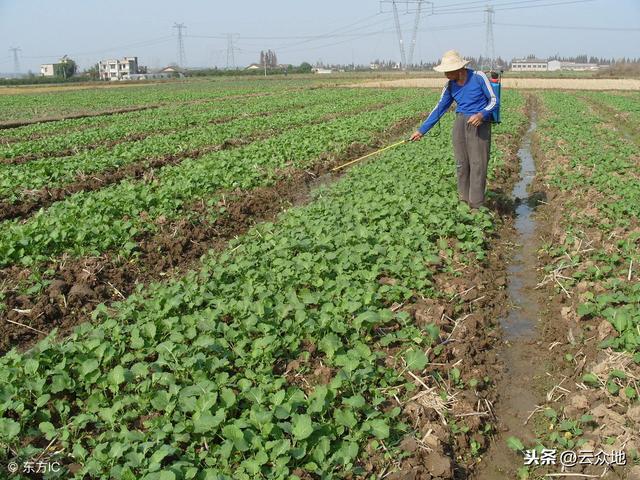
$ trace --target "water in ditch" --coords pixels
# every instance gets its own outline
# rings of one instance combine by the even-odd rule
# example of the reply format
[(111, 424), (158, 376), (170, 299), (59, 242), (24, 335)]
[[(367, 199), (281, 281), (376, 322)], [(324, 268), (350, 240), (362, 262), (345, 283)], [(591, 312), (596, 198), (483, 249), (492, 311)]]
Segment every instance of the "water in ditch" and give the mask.
[(507, 288), (510, 304), (509, 314), (501, 322), (504, 343), (498, 347), (497, 355), (504, 365), (504, 371), (496, 386), (499, 398), (494, 410), (499, 422), (498, 431), (489, 450), (484, 456), (476, 478), (483, 480), (513, 479), (517, 469), (523, 466), (523, 457), (507, 448), (507, 439), (513, 436), (530, 445), (534, 439), (530, 426), (526, 425), (529, 414), (536, 408), (538, 397), (533, 387), (536, 375), (542, 375), (540, 345), (537, 336), (537, 324), (541, 309), (538, 296), (536, 271), (538, 243), (536, 231), (535, 209), (541, 199), (539, 194), (529, 191), (535, 174), (535, 165), (531, 150), (532, 137), (536, 127), (536, 115), (532, 113), (530, 127), (524, 136), (518, 154), (520, 161), (520, 180), (511, 192), (515, 203), (515, 222), (514, 251), (507, 270)]

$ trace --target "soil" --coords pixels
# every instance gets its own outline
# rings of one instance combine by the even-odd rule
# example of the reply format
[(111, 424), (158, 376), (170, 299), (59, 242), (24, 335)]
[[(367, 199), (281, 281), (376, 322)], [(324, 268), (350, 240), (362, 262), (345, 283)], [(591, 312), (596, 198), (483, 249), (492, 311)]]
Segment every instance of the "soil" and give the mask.
[(137, 286), (178, 276), (197, 266), (199, 258), (210, 250), (222, 250), (229, 240), (245, 232), (257, 222), (272, 220), (286, 207), (308, 203), (310, 191), (321, 183), (332, 181), (340, 177), (344, 171), (331, 172), (331, 168), (361, 154), (374, 151), (414, 127), (419, 116), (399, 122), (379, 135), (371, 145), (354, 144), (341, 155), (324, 155), (311, 167), (304, 170), (290, 170), (281, 172), (281, 179), (274, 185), (247, 191), (231, 191), (223, 195), (227, 214), (213, 222), (206, 222), (206, 202), (199, 202), (184, 210), (184, 216), (191, 218), (190, 213), (196, 213), (197, 221), (180, 220), (171, 223), (161, 218), (155, 219), (160, 232), (153, 234), (144, 234), (135, 239), (139, 246), (135, 260), (129, 261), (110, 252), (98, 257), (62, 258), (41, 269), (47, 271), (46, 280), (51, 282), (42, 292), (32, 295), (21, 294), (18, 286), (32, 274), (29, 270), (14, 266), (0, 271), (0, 285), (5, 285), (7, 311), (1, 312), (7, 321), (0, 321), (0, 354), (14, 347), (25, 350), (43, 336), (41, 332), (48, 333), (54, 328), (58, 328), (59, 336), (66, 336), (78, 324), (88, 320), (90, 312), (100, 303), (108, 304), (126, 298)]

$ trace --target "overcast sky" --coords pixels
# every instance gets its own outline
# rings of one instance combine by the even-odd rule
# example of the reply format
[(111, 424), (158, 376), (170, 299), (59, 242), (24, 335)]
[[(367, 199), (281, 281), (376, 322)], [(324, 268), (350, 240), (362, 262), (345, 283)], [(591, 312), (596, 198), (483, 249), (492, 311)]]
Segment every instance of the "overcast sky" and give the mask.
[[(242, 66), (258, 61), (260, 49), (275, 49), (280, 63), (318, 62), (367, 64), (374, 59), (400, 59), (391, 6), (374, 0), (181, 0), (0, 0), (0, 72), (13, 72), (12, 47), (20, 47), (20, 70), (39, 72), (39, 64), (54, 62), (62, 55), (67, 54), (85, 68), (104, 58), (138, 56), (140, 64), (158, 68), (178, 60), (176, 22), (186, 25), (184, 44), (187, 67), (227, 66), (228, 34), (233, 32), (235, 65)], [(563, 56), (586, 54), (601, 57), (640, 57), (640, 0), (599, 0), (571, 3), (566, 0), (482, 0), (436, 0), (425, 4), (415, 47), (414, 61), (434, 61), (447, 49), (456, 48), (464, 55), (477, 56), (485, 52), (484, 8), (487, 2), (495, 7), (494, 22), (495, 55), (508, 59), (534, 54), (544, 58), (557, 53)], [(398, 8), (408, 55), (415, 17), (415, 4)]]

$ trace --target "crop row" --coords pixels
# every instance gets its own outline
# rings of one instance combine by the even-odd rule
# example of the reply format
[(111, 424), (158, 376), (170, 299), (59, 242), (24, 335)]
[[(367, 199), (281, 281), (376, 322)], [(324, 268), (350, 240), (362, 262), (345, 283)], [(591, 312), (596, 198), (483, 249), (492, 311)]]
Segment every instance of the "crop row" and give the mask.
[(69, 132), (37, 139), (14, 143), (0, 148), (0, 158), (12, 158), (20, 156), (54, 156), (56, 152), (81, 151), (87, 147), (91, 148), (110, 141), (117, 141), (128, 136), (157, 134), (187, 128), (242, 115), (267, 113), (297, 106), (304, 106), (306, 102), (315, 103), (332, 99), (367, 97), (375, 98), (380, 93), (351, 91), (325, 93), (315, 91), (299, 92), (295, 95), (287, 94), (266, 95), (261, 97), (232, 98), (194, 104), (181, 105), (114, 116), (107, 126), (102, 121), (93, 128), (88, 128), (75, 132)]
[[(327, 115), (354, 111), (375, 103), (385, 103), (400, 100), (404, 97), (390, 92), (374, 95), (353, 96), (346, 91), (338, 91), (334, 94), (324, 92), (316, 94), (301, 95), (293, 99), (269, 100), (262, 111), (267, 112), (273, 108), (277, 112), (266, 116), (244, 116), (226, 123), (212, 124), (205, 122), (164, 135), (153, 135), (142, 140), (122, 143), (110, 148), (104, 147), (67, 157), (42, 159), (17, 165), (0, 165), (0, 198), (14, 202), (22, 196), (22, 192), (46, 187), (53, 188), (72, 182), (75, 178), (121, 167), (132, 163), (171, 156), (184, 155), (221, 144), (232, 139), (247, 139), (256, 134), (261, 135), (277, 132), (290, 126), (303, 125)], [(216, 115), (204, 114), (210, 117)]]
[[(7, 159), (28, 155), (50, 155), (73, 148), (81, 151), (83, 146), (90, 146), (98, 143), (117, 140), (128, 135), (156, 132), (173, 128), (192, 126), (202, 121), (209, 121), (234, 113), (234, 107), (241, 114), (253, 106), (259, 111), (261, 106), (254, 97), (232, 98), (225, 97), (207, 102), (189, 103), (118, 114), (102, 118), (93, 117), (38, 124), (32, 126), (18, 128), (19, 132), (7, 131), (15, 134), (11, 139), (16, 140), (16, 133), (20, 133), (19, 141), (13, 141), (0, 148), (0, 158)], [(49, 126), (49, 135), (40, 135), (35, 139), (28, 138), (38, 127)], [(265, 94), (264, 99), (273, 98), (277, 102), (273, 96)]]
[[(571, 274), (565, 281), (567, 288), (579, 286), (582, 292), (577, 310), (578, 315), (585, 318), (600, 317), (609, 321), (613, 328), (612, 335), (601, 345), (634, 352), (640, 347), (640, 283), (632, 280), (637, 277), (637, 267), (640, 263), (640, 227), (637, 220), (640, 216), (640, 182), (637, 146), (632, 140), (600, 123), (601, 119), (577, 98), (556, 93), (544, 93), (544, 104), (553, 115), (540, 125), (542, 151), (551, 151), (563, 159), (552, 171), (549, 182), (563, 192), (577, 192), (566, 203), (566, 232), (558, 245), (548, 247), (550, 252), (560, 263), (548, 268), (563, 267), (565, 276)], [(606, 94), (592, 96), (597, 100), (607, 101), (613, 96)]]
[(55, 121), (35, 123), (15, 128), (0, 130), (0, 144), (7, 145), (18, 142), (81, 131), (85, 129), (96, 129), (101, 126), (108, 127), (115, 123), (126, 121), (135, 122), (139, 120), (146, 120), (153, 117), (155, 112), (167, 114), (174, 110), (186, 109), (216, 102), (223, 102), (227, 100), (235, 100), (242, 103), (245, 98), (249, 101), (259, 96), (268, 96), (278, 94), (274, 92), (266, 92), (244, 96), (238, 96), (230, 92), (223, 92), (220, 97), (203, 100), (196, 100), (185, 102), (174, 102), (152, 108), (119, 113), (112, 115), (99, 115), (97, 110), (96, 115), (78, 118), (68, 118)]
[[(618, 111), (615, 120), (620, 120), (630, 122), (637, 126), (640, 122), (640, 94), (634, 93), (628, 93), (624, 95), (616, 93), (606, 92), (600, 92), (596, 93), (586, 93), (587, 98), (592, 99)], [(608, 120), (607, 118), (603, 118), (604, 121)]]
[(155, 228), (153, 220), (161, 216), (172, 218), (184, 204), (212, 194), (222, 189), (248, 189), (271, 181), (277, 169), (288, 167), (304, 167), (324, 152), (335, 153), (340, 152), (353, 142), (369, 142), (385, 128), (402, 119), (413, 118), (417, 120), (417, 114), (426, 101), (422, 98), (349, 117), (292, 129), (277, 136), (237, 149), (215, 152), (196, 159), (188, 159), (177, 165), (164, 167), (146, 181), (129, 180), (94, 192), (80, 192), (39, 212), (24, 222), (16, 221), (4, 222), (0, 237), (0, 266), (18, 262), (28, 264), (65, 251), (78, 255), (102, 252), (113, 246), (125, 253), (136, 247), (132, 240), (141, 230)]
[[(263, 81), (232, 81), (223, 79), (216, 80), (177, 82), (168, 82), (163, 84), (126, 86), (116, 85), (106, 85), (101, 88), (57, 88), (44, 92), (9, 95), (0, 95), (0, 121), (21, 120), (81, 113), (95, 113), (121, 108), (162, 104), (167, 103), (173, 104), (201, 100), (207, 100), (232, 95), (239, 95), (281, 90), (282, 86), (275, 82)], [(290, 81), (287, 85), (294, 88), (302, 85), (300, 82)]]
[[(26, 355), (10, 352), (0, 362), (0, 438), (18, 454), (16, 458), (5, 449), (3, 461), (20, 461), (40, 454), (36, 445), (53, 444), (64, 466), (74, 464), (75, 478), (104, 476), (125, 479), (293, 479), (311, 474), (326, 478), (367, 475), (362, 466), (369, 455), (383, 457), (385, 464), (397, 459), (396, 444), (412, 428), (404, 422), (392, 396), (403, 398), (416, 388), (401, 373), (423, 370), (428, 362), (424, 351), (442, 340), (437, 325), (416, 326), (406, 312), (392, 312), (389, 307), (419, 294), (429, 298), (437, 295), (432, 279), (437, 267), (452, 271), (450, 243), (473, 257), (484, 257), (486, 236), (494, 228), (491, 216), (485, 211), (474, 213), (457, 201), (453, 157), (448, 136), (433, 137), (387, 152), (368, 164), (353, 169), (339, 182), (318, 192), (312, 205), (287, 211), (276, 224), (262, 224), (234, 243), (228, 251), (207, 257), (201, 270), (181, 280), (149, 288), (109, 311), (99, 310), (93, 321), (59, 344), (46, 340)], [(405, 365), (402, 372), (391, 367), (390, 357)], [(395, 279), (392, 283), (378, 281), (383, 276)]]

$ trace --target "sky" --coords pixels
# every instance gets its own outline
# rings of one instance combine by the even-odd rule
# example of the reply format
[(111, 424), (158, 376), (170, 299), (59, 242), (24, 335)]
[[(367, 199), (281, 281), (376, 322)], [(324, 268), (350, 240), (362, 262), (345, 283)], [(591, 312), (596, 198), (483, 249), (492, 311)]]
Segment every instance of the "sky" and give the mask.
[[(176, 22), (186, 25), (183, 41), (187, 67), (245, 66), (258, 61), (260, 50), (274, 49), (280, 63), (367, 64), (376, 59), (400, 61), (400, 50), (390, 1), (366, 0), (234, 0), (0, 0), (0, 72), (14, 72), (13, 47), (19, 47), (20, 72), (39, 72), (40, 63), (53, 63), (66, 53), (84, 69), (103, 59), (137, 55), (140, 64), (155, 68), (179, 62)], [(456, 49), (466, 56), (481, 56), (486, 50), (485, 8), (488, 3), (495, 8), (493, 30), (495, 55), (509, 60), (535, 54), (541, 59), (556, 54), (567, 56), (585, 54), (600, 57), (640, 57), (640, 0), (507, 0), (436, 0), (424, 4), (416, 39), (414, 62), (437, 60), (445, 50)], [(415, 21), (416, 0), (405, 3), (398, 1), (399, 21), (408, 58)], [(232, 44), (233, 57), (228, 55)]]

